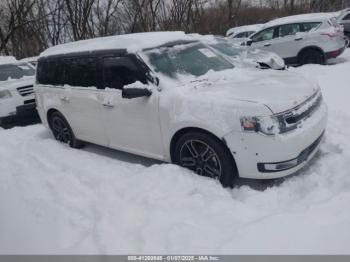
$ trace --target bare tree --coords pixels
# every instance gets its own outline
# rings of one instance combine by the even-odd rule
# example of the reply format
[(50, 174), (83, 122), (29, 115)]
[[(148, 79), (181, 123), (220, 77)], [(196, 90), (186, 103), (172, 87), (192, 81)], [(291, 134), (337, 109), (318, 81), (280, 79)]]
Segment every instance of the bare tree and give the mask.
[(0, 17), (1, 15), (0, 30), (0, 41), (1, 39), (0, 48), (0, 53), (2, 52), (9, 56), (9, 49), (8, 44), (11, 38), (18, 29), (31, 22), (28, 17), (28, 15), (34, 4), (34, 0), (4, 0), (1, 2)]
[(73, 40), (79, 40), (89, 38), (91, 35), (91, 28), (89, 24), (89, 19), (92, 12), (92, 7), (95, 1), (96, 0), (65, 0), (65, 10), (68, 22), (70, 26), (71, 31)]

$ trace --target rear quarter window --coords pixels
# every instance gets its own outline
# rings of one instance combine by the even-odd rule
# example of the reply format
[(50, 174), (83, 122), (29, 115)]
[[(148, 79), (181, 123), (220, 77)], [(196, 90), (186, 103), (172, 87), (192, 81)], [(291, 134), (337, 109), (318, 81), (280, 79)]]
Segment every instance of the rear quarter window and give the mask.
[(39, 84), (52, 85), (63, 85), (64, 75), (64, 65), (63, 60), (47, 60), (43, 61), (40, 61), (37, 68), (37, 80)]

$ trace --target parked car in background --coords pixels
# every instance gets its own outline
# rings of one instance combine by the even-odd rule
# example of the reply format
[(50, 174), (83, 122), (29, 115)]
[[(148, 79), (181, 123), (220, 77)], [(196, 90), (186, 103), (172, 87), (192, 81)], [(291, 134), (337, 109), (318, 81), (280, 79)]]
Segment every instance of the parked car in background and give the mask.
[(0, 124), (15, 122), (22, 119), (36, 115), (36, 106), (33, 86), (35, 79), (35, 69), (29, 64), (18, 61), (10, 57), (0, 57)]
[(235, 66), (242, 67), (252, 67), (264, 69), (269, 69), (282, 70), (286, 68), (286, 66), (283, 59), (274, 53), (257, 49), (249, 49), (246, 47), (236, 44), (230, 40), (226, 38), (217, 36), (209, 35), (189, 34), (194, 38), (205, 43), (215, 50), (226, 56), (233, 62)]
[(219, 180), (224, 186), (233, 187), (238, 176), (257, 179), (269, 179), (288, 175), (302, 168), (315, 154), (322, 140), (327, 120), (327, 109), (318, 86), (300, 76), (288, 71), (245, 69), (235, 68), (230, 61), (204, 44), (180, 32), (153, 32), (98, 38), (53, 47), (42, 53), (38, 61), (36, 92), (39, 113), (44, 125), (51, 129), (55, 138), (74, 147), (82, 147), (82, 140), (144, 156), (178, 164), (204, 176)]
[(29, 63), (33, 66), (36, 67), (37, 63), (37, 61), (38, 57), (26, 57), (28, 58), (24, 58), (20, 60), (20, 62)]
[(247, 38), (254, 33), (258, 31), (262, 28), (263, 24), (256, 24), (252, 25), (249, 25), (236, 27), (229, 29), (226, 33), (226, 37), (235, 38)]
[(344, 33), (350, 40), (350, 8), (349, 8), (340, 12), (340, 13), (337, 19), (337, 22), (344, 27)]
[(249, 37), (251, 35), (260, 30), (263, 26), (263, 24), (256, 24), (252, 25), (249, 25), (237, 27), (232, 28), (227, 31), (226, 36), (226, 37), (232, 41), (237, 44), (240, 44), (247, 40)]
[(262, 30), (250, 36), (250, 40), (246, 42), (248, 46), (274, 52), (281, 56), (287, 64), (301, 65), (306, 64), (322, 64), (326, 63), (328, 59), (335, 58), (342, 54), (345, 48), (347, 42), (344, 36), (343, 29), (327, 14), (320, 13), (318, 14), (311, 14), (291, 16), (274, 20), (265, 24)]

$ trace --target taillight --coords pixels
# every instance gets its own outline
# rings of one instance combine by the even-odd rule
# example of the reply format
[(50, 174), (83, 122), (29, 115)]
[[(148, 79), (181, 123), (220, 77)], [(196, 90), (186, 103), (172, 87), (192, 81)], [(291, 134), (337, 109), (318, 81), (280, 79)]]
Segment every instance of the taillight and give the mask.
[(338, 34), (336, 33), (321, 33), (322, 36), (327, 36), (331, 38), (334, 37), (338, 36)]

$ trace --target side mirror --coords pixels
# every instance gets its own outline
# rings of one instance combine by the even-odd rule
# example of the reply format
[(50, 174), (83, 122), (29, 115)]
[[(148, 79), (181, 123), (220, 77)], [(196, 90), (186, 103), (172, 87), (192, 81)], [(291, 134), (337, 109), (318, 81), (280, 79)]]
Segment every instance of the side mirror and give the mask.
[(122, 91), (122, 98), (130, 99), (142, 97), (148, 97), (152, 95), (152, 91), (146, 88), (123, 88)]
[(246, 43), (247, 46), (251, 46), (254, 41), (250, 39), (251, 40), (247, 40)]

